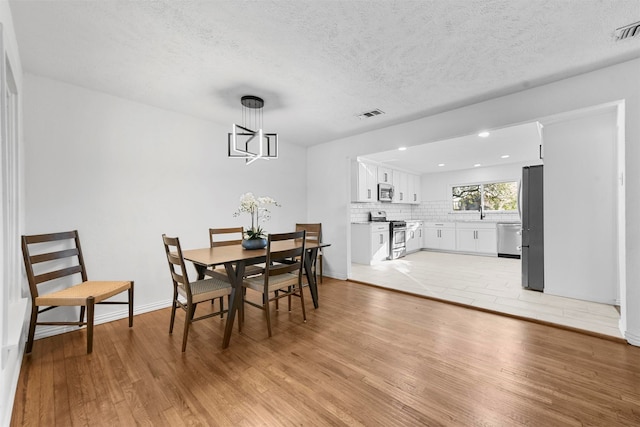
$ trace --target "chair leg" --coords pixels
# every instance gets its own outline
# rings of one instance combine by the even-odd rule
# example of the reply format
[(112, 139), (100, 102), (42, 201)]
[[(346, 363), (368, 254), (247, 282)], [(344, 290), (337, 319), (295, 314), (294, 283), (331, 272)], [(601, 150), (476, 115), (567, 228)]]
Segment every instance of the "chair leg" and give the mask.
[(87, 354), (92, 353), (93, 335), (94, 319), (94, 314), (95, 298), (91, 296), (87, 298), (86, 304), (87, 310)]
[(187, 311), (185, 314), (185, 319), (183, 337), (182, 348), (182, 352), (185, 352), (186, 348), (187, 341), (189, 329), (193, 316), (195, 312), (195, 306), (191, 304), (187, 304)]
[[(81, 306), (80, 309), (79, 321), (81, 324), (84, 320), (85, 310), (85, 306)], [(82, 327), (82, 325), (79, 325), (79, 327)]]
[[(279, 303), (278, 294), (278, 290), (276, 290), (275, 292), (274, 290), (275, 301), (275, 305), (276, 311), (279, 311)], [(269, 301), (268, 294), (265, 301), (265, 297), (263, 295), (263, 305), (266, 304), (268, 304), (268, 299)]]
[[(224, 316), (223, 310), (224, 312), (224, 297), (221, 297), (219, 298), (220, 302), (220, 316), (222, 320)], [(212, 301), (213, 303), (213, 300)]]
[(131, 285), (129, 289), (128, 290), (129, 310), (129, 327), (133, 327), (133, 317), (134, 297), (134, 283), (135, 282), (131, 281)]
[(174, 293), (174, 298), (172, 306), (171, 316), (170, 323), (169, 334), (172, 334), (173, 328), (174, 327), (175, 315), (178, 302), (177, 301), (177, 297)]
[[(320, 283), (324, 282), (323, 281), (323, 258), (321, 254), (319, 257), (319, 261), (320, 267), (319, 269), (320, 273)], [(317, 281), (316, 282), (317, 284)]]
[[(263, 293), (264, 309), (265, 312), (268, 331), (268, 337), (272, 337), (271, 321), (270, 316), (270, 305), (268, 295)], [(276, 305), (277, 303), (277, 298), (276, 300)]]
[(26, 350), (26, 354), (31, 353), (33, 345), (35, 329), (37, 321), (38, 312), (38, 308), (35, 304), (35, 302), (32, 298), (32, 305), (31, 316), (28, 335)]
[(291, 295), (292, 289), (290, 286), (288, 289), (289, 296), (288, 294), (288, 311), (291, 312)]
[(306, 314), (304, 300), (304, 294), (301, 282), (300, 283), (298, 289), (300, 294), (300, 298), (302, 311), (303, 315), (303, 323), (306, 323)]
[[(244, 308), (246, 297), (246, 288), (242, 287), (242, 301), (240, 305), (240, 309), (239, 318), (240, 319), (239, 323), (244, 323), (245, 319), (244, 311), (245, 307)], [(231, 310), (230, 300), (231, 296), (229, 294), (229, 306)]]

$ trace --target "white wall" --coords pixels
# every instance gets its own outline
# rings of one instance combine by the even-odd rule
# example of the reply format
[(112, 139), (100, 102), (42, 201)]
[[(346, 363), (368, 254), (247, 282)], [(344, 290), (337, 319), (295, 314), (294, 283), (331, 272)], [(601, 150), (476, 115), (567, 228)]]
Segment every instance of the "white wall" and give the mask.
[(426, 174), (421, 175), (422, 201), (435, 201), (446, 200), (451, 203), (451, 186), (478, 183), (508, 181), (519, 181), (522, 176), (522, 167), (534, 164), (542, 164), (541, 160), (534, 162), (512, 163), (499, 166), (485, 167), (446, 172)]
[(617, 201), (616, 130), (617, 111), (614, 106), (603, 111), (599, 110), (582, 117), (544, 125), (543, 131), (545, 154), (544, 181), (544, 199), (545, 293), (615, 305), (618, 293), (617, 278)]
[(531, 122), (543, 117), (625, 99), (627, 118), (625, 131), (626, 139), (626, 195), (627, 229), (626, 274), (627, 278), (626, 299), (629, 303), (626, 312), (623, 307), (627, 328), (625, 333), (629, 342), (640, 345), (640, 269), (640, 222), (632, 220), (640, 208), (640, 169), (634, 166), (640, 159), (640, 122), (634, 118), (640, 117), (640, 59), (631, 61), (506, 96), (406, 123), (330, 142), (310, 148), (307, 152), (309, 185), (308, 210), (314, 220), (323, 222), (325, 239), (332, 243), (331, 250), (326, 252), (325, 261), (330, 264), (332, 275), (346, 278), (350, 267), (349, 204), (349, 181), (348, 158), (392, 149), (400, 144), (408, 147), (474, 133), (484, 129), (493, 129), (521, 123)]
[[(234, 218), (241, 194), (250, 191), (257, 195), (274, 197), (282, 206), (273, 208), (271, 220), (263, 225), (268, 233), (292, 230), (296, 222), (306, 222), (305, 149), (282, 141), (279, 159), (245, 165), (243, 160), (227, 158), (227, 129), (209, 122), (44, 78), (27, 74), (25, 78), (24, 116), (25, 120), (26, 200), (26, 234), (79, 229), (89, 279), (129, 279), (135, 281), (135, 311), (139, 313), (171, 304), (172, 288), (161, 238), (162, 233), (180, 237), (184, 249), (208, 246), (208, 228), (251, 224), (248, 214)], [(96, 312), (96, 321), (125, 316), (125, 310), (114, 306), (100, 306)], [(39, 326), (36, 337), (57, 331)]]

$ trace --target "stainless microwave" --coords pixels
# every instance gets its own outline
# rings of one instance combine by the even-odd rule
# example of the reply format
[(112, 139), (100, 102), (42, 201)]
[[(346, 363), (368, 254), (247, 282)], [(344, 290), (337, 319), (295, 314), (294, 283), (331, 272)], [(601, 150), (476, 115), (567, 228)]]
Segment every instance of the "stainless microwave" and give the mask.
[(394, 188), (391, 184), (379, 183), (378, 186), (378, 201), (383, 202), (391, 202), (393, 198), (394, 192)]

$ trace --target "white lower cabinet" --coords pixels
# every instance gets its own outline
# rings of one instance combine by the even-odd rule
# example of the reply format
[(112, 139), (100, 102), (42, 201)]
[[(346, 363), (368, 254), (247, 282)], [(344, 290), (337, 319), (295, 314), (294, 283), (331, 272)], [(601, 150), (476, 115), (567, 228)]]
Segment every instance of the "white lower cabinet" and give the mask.
[(362, 264), (372, 264), (387, 259), (389, 255), (389, 222), (382, 223), (355, 223), (351, 224), (351, 258), (352, 262)]
[(418, 251), (422, 248), (423, 242), (423, 221), (407, 221), (406, 244), (406, 252), (410, 253)]
[(456, 250), (462, 252), (487, 254), (490, 255), (497, 255), (497, 244), (496, 223), (464, 222), (460, 222), (456, 224)]
[(426, 222), (424, 225), (424, 233), (423, 246), (424, 248), (449, 251), (456, 251), (456, 227), (455, 223), (442, 223)]

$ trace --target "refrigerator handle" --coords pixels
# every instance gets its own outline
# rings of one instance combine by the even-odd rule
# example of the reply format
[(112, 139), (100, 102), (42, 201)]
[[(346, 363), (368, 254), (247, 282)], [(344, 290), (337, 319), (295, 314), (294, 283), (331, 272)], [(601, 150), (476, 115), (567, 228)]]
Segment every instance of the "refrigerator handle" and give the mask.
[(522, 220), (521, 202), (522, 196), (522, 180), (519, 180), (518, 183), (517, 203), (518, 214), (520, 219), (521, 222)]

